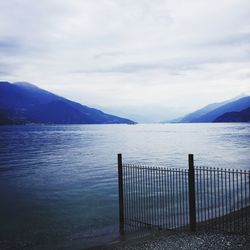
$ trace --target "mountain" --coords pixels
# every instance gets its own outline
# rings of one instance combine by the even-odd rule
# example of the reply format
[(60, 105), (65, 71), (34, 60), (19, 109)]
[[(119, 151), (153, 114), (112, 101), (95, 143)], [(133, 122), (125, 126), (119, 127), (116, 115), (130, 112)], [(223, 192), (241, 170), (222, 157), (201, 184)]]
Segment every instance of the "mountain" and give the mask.
[(244, 97), (245, 97), (245, 95), (241, 95), (232, 99), (221, 102), (215, 103), (210, 104), (202, 108), (187, 115), (183, 117), (175, 119), (170, 122), (177, 123), (184, 123), (197, 122), (194, 120), (196, 120), (210, 112), (211, 112), (216, 109), (224, 105), (238, 100)]
[(218, 117), (214, 122), (250, 122), (250, 107), (248, 108), (243, 110), (239, 112), (228, 112)]
[(216, 120), (217, 118), (218, 117), (226, 113), (231, 112), (236, 112), (241, 111), (249, 107), (250, 107), (250, 96), (245, 97), (241, 98), (240, 99), (226, 104), (215, 109), (197, 118), (192, 120), (192, 122), (198, 122), (202, 123), (207, 122), (212, 122)]
[(19, 124), (34, 123), (57, 124), (132, 124), (136, 123), (131, 120), (108, 114), (101, 111), (69, 100), (42, 89), (32, 84), (24, 82), (8, 83), (10, 82), (0, 82), (0, 124)]

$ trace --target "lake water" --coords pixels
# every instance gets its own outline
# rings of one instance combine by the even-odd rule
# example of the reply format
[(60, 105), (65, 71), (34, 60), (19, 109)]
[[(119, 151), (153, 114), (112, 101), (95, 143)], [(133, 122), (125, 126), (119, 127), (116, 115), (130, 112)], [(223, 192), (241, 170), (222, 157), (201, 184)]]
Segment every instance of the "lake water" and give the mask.
[(1, 200), (0, 213), (0, 249), (74, 249), (88, 247), (117, 237), (118, 225), (117, 163), (117, 153), (123, 153), (123, 162), (128, 163), (140, 163), (149, 165), (187, 168), (187, 153), (194, 153), (196, 164), (205, 166), (250, 169), (250, 124), (186, 124), (122, 125), (56, 125), (44, 126), (40, 125), (20, 126), (0, 126), (0, 196)]

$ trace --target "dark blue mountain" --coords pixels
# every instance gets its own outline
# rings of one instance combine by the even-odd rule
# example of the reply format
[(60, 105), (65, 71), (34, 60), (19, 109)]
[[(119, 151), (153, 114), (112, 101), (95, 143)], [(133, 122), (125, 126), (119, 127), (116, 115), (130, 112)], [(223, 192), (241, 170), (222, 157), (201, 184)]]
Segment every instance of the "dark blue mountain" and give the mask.
[(248, 108), (243, 110), (239, 112), (229, 112), (222, 115), (217, 118), (216, 119), (214, 122), (250, 122), (250, 107)]
[(39, 88), (32, 84), (22, 82), (18, 82), (13, 84), (8, 82), (0, 82), (0, 124), (21, 124), (34, 123), (57, 124), (135, 124), (131, 120), (107, 114), (101, 111), (72, 101)]
[(194, 122), (201, 117), (213, 111), (218, 108), (227, 104), (238, 100), (246, 96), (242, 95), (240, 96), (238, 96), (232, 99), (221, 102), (215, 103), (210, 104), (204, 107), (189, 114), (181, 118), (178, 118), (172, 121), (172, 122), (177, 123), (187, 123)]
[(207, 122), (211, 122), (215, 121), (218, 117), (226, 113), (231, 112), (238, 112), (250, 107), (250, 96), (248, 96), (246, 97), (240, 98), (240, 99), (226, 104), (219, 107), (199, 117), (192, 120), (191, 122), (198, 122), (202, 123)]

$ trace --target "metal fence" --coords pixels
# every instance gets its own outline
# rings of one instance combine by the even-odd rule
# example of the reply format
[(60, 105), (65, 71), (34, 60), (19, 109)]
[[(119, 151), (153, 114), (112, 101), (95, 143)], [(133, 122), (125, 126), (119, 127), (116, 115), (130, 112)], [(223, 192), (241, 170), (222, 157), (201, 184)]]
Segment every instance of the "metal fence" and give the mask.
[(119, 195), (120, 231), (122, 234), (127, 230), (139, 230), (143, 228), (147, 228), (159, 230), (189, 230), (193, 231), (200, 230), (220, 230), (237, 233), (250, 233), (250, 172), (245, 170), (211, 168), (200, 166), (194, 166), (193, 155), (189, 155), (189, 168), (186, 169), (164, 168), (126, 164), (122, 164), (122, 157), (119, 153), (118, 159)]

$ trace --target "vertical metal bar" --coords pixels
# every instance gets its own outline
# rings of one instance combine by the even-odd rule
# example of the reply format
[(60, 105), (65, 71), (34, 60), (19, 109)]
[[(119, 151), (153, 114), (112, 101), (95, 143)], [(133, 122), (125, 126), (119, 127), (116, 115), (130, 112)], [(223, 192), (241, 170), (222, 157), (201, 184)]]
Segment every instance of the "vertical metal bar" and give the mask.
[(158, 226), (158, 197), (157, 182), (157, 169), (155, 166), (154, 171), (154, 195), (155, 199), (154, 201), (155, 203), (154, 202), (155, 212), (155, 225)]
[(177, 193), (176, 182), (175, 178), (177, 173), (176, 174), (176, 169), (173, 169), (173, 187), (174, 193), (173, 200), (174, 216), (175, 214), (174, 218), (175, 216), (174, 225), (175, 230), (177, 227), (178, 216), (177, 211), (178, 213), (177, 208)]
[(142, 208), (141, 218), (142, 222), (145, 222), (144, 215), (144, 195), (143, 197), (144, 193), (143, 191), (144, 180), (143, 176), (144, 170), (145, 169), (141, 168), (139, 170), (140, 186), (141, 200), (141, 210)]
[(132, 169), (131, 165), (128, 165), (129, 175), (129, 206), (130, 216), (129, 214), (130, 220), (130, 228), (132, 231), (133, 227), (133, 222), (132, 224), (133, 216), (134, 216), (133, 213), (133, 203), (132, 188), (132, 181), (133, 183), (132, 174)]
[(160, 212), (161, 205), (160, 196), (160, 189), (159, 174), (159, 168), (156, 168), (156, 195), (157, 199), (156, 201), (157, 217), (157, 225), (160, 230), (161, 221)]
[(216, 170), (217, 169), (213, 168), (213, 190), (214, 194), (213, 192), (214, 196), (214, 212), (213, 210), (214, 214), (214, 225), (216, 228), (217, 224), (217, 194), (216, 179)]
[(226, 173), (225, 169), (221, 169), (223, 170), (222, 175), (223, 180), (222, 187), (223, 189), (222, 194), (223, 192), (222, 197), (222, 213), (223, 219), (222, 218), (223, 227), (223, 231), (225, 227), (226, 231), (228, 227), (227, 224), (226, 209), (226, 195), (227, 195), (225, 191), (226, 191)]
[(126, 204), (127, 208), (127, 216), (125, 218), (125, 227), (126, 225), (126, 220), (130, 221), (128, 220), (130, 220), (130, 176), (129, 167), (130, 166), (126, 165), (126, 180), (127, 178), (126, 184), (127, 188), (126, 186), (127, 192), (126, 190), (127, 194), (127, 199), (126, 203), (128, 204)]
[(134, 181), (134, 191), (133, 189), (134, 197), (134, 201), (135, 217), (135, 221), (136, 229), (138, 229), (138, 210), (137, 195), (137, 177), (136, 168), (134, 164), (133, 165)]
[(161, 217), (162, 225), (162, 229), (164, 229), (164, 224), (165, 226), (164, 219), (165, 212), (164, 205), (164, 197), (163, 182), (163, 178), (162, 178), (164, 173), (164, 169), (160, 169), (159, 184), (161, 188), (161, 197), (160, 195), (161, 199)]
[(183, 211), (182, 209), (183, 217), (183, 227), (184, 225), (183, 229), (187, 228), (186, 227), (187, 221), (186, 214), (187, 212), (186, 207), (185, 203), (186, 205), (186, 189), (187, 191), (186, 184), (186, 180), (185, 182), (186, 178), (185, 180), (186, 176), (186, 172), (184, 168), (182, 171), (182, 178), (183, 188), (182, 193), (183, 191)]
[(131, 213), (132, 215), (131, 208), (131, 187), (130, 189), (131, 181), (130, 167), (131, 166), (127, 165), (127, 175), (128, 181), (127, 179), (128, 192), (127, 190), (128, 195), (128, 199), (127, 203), (128, 203), (127, 205), (128, 209), (128, 213), (127, 217), (129, 220), (130, 222), (131, 220)]
[(232, 178), (233, 182), (233, 223), (232, 225), (234, 234), (236, 231), (236, 203), (235, 190), (237, 191), (235, 186), (236, 184), (235, 175), (236, 177), (236, 172), (233, 170)]
[(158, 198), (157, 189), (157, 185), (155, 184), (157, 184), (156, 180), (157, 182), (157, 169), (158, 168), (154, 167), (154, 176), (153, 174), (154, 181), (153, 179), (154, 183), (154, 210), (155, 208), (154, 212), (155, 210), (154, 214), (155, 216), (154, 223), (157, 227), (158, 223), (158, 222), (157, 217), (158, 219), (157, 212), (158, 212), (157, 208)]
[(141, 187), (142, 203), (142, 218), (144, 223), (146, 223), (145, 217), (146, 218), (145, 210), (146, 206), (145, 201), (145, 169), (142, 165), (141, 174)]
[(151, 203), (150, 201), (151, 205), (151, 225), (153, 225), (154, 217), (154, 208), (153, 204), (154, 206), (153, 201), (153, 183), (152, 172), (152, 168), (150, 168), (150, 197)]
[(243, 173), (241, 169), (240, 172), (240, 178), (241, 194), (241, 209), (240, 207), (241, 211), (241, 233), (245, 232), (244, 231), (244, 216), (243, 211), (244, 213), (243, 208), (243, 181), (242, 183), (243, 179), (242, 181)]
[(202, 219), (203, 215), (202, 204), (203, 206), (202, 195), (202, 170), (200, 166), (197, 170), (197, 186), (199, 186), (197, 190), (197, 198), (199, 202), (198, 204), (200, 205), (198, 207), (199, 215), (198, 221), (200, 222), (204, 219)]
[(146, 170), (147, 170), (145, 166), (143, 166), (143, 198), (144, 214), (144, 221), (147, 225), (148, 221), (147, 210), (148, 207), (147, 202), (148, 193), (147, 195), (147, 181)]
[(169, 169), (169, 192), (170, 190), (169, 195), (169, 200), (170, 216), (169, 220), (170, 224), (170, 229), (174, 228), (173, 227), (174, 218), (173, 207), (173, 200), (172, 195), (173, 197), (172, 182), (172, 171), (173, 170)]
[(141, 216), (141, 212), (140, 205), (141, 207), (140, 192), (140, 188), (139, 173), (139, 169), (137, 165), (136, 167), (136, 181), (137, 185), (136, 192), (136, 199), (137, 209), (137, 213), (138, 227), (140, 227), (140, 225), (139, 221), (141, 221), (140, 216)]
[(132, 215), (133, 215), (131, 223), (132, 223), (133, 227), (134, 230), (136, 226), (135, 223), (135, 217), (136, 219), (135, 215), (136, 217), (135, 213), (135, 209), (134, 194), (134, 182), (135, 184), (134, 175), (134, 168), (132, 164), (131, 165), (131, 205)]
[(135, 211), (135, 215), (136, 227), (138, 230), (139, 225), (138, 210), (138, 185), (137, 174), (137, 170), (136, 165), (133, 165), (134, 171), (135, 180), (134, 181), (134, 199)]
[(200, 206), (199, 202), (200, 204), (199, 195), (199, 185), (198, 187), (199, 183), (198, 184), (199, 178), (198, 179), (199, 174), (199, 167), (195, 167), (194, 173), (195, 187), (196, 192), (195, 193), (196, 209), (196, 222), (199, 222), (200, 216)]
[(173, 221), (172, 225), (173, 223), (173, 228), (175, 228), (176, 222), (175, 209), (174, 204), (175, 206), (175, 195), (174, 191), (175, 193), (174, 184), (174, 171), (172, 168), (171, 173), (171, 191), (172, 197), (171, 201), (172, 207), (172, 213)]
[(135, 191), (134, 189), (135, 193), (134, 191), (135, 197), (135, 202), (134, 200), (135, 204), (136, 216), (137, 230), (139, 226), (139, 212), (138, 214), (139, 208), (139, 201), (138, 197), (139, 199), (138, 188), (138, 180), (137, 167), (138, 166), (134, 165), (135, 180), (134, 184), (135, 182)]
[(195, 197), (195, 178), (194, 167), (194, 163), (193, 154), (189, 154), (188, 156), (189, 168), (189, 208), (190, 226), (190, 230), (194, 232), (196, 231), (196, 214)]
[(147, 197), (148, 211), (148, 223), (151, 224), (151, 190), (150, 175), (150, 170), (148, 166), (147, 171), (147, 195), (148, 199)]
[(178, 169), (177, 184), (178, 182), (178, 209), (179, 219), (178, 224), (179, 222), (178, 227), (180, 228), (182, 223), (181, 222), (181, 188), (180, 177), (181, 171), (182, 170)]
[(189, 222), (188, 224), (187, 222), (187, 229), (189, 229), (190, 225), (189, 227), (190, 222), (189, 219), (189, 186), (188, 188), (189, 183), (188, 180), (189, 170), (186, 170), (185, 174), (186, 182), (186, 209), (187, 213), (186, 214), (187, 221), (188, 223)]
[(170, 182), (169, 178), (170, 174), (170, 170), (168, 169), (167, 168), (166, 177), (167, 179), (166, 184), (166, 188), (167, 192), (166, 190), (167, 200), (167, 215), (168, 213), (167, 220), (167, 228), (170, 229), (171, 227), (171, 222), (170, 224), (171, 217), (170, 202), (170, 189), (169, 182)]
[(167, 221), (169, 214), (168, 216), (167, 205), (167, 194), (168, 196), (167, 189), (167, 180), (166, 182), (167, 178), (167, 169), (164, 170), (163, 180), (163, 184), (164, 200), (164, 228), (167, 229)]
[(187, 212), (185, 208), (186, 198), (186, 192), (187, 188), (186, 187), (186, 183), (185, 179), (186, 175), (185, 175), (186, 173), (184, 168), (182, 171), (182, 173), (181, 180), (183, 184), (182, 190), (183, 194), (182, 206), (183, 222), (183, 230), (185, 229), (185, 225), (187, 221), (186, 218), (186, 214)]
[(237, 176), (237, 180), (236, 178), (237, 184), (237, 204), (236, 202), (237, 206), (237, 227), (238, 231), (236, 232), (239, 232), (239, 222), (240, 218), (239, 209), (239, 190), (240, 192), (239, 187), (239, 174), (238, 170), (236, 170)]
[[(144, 210), (143, 209), (143, 200), (142, 193), (143, 195), (142, 188), (142, 173), (143, 169), (139, 166), (138, 167), (138, 171), (139, 185), (140, 201), (140, 221), (143, 222), (144, 222), (143, 215)], [(142, 223), (141, 226), (143, 225)]]
[(227, 212), (228, 214), (227, 209), (227, 171), (228, 170), (224, 169), (225, 173), (224, 171), (224, 190), (225, 194), (224, 201), (224, 208), (225, 206), (224, 210), (225, 222), (225, 227), (227, 228), (227, 232), (229, 230), (228, 227), (229, 229), (228, 217)]
[(124, 188), (123, 187), (124, 195), (124, 226), (125, 228), (128, 213), (127, 209), (128, 199), (127, 190), (128, 192), (127, 187), (127, 171), (126, 166), (123, 166), (123, 176), (124, 176), (123, 180), (123, 184)]
[(162, 181), (163, 169), (159, 169), (159, 180), (160, 196), (160, 214), (161, 228), (164, 229), (164, 216), (163, 218), (164, 213), (164, 209), (163, 194), (163, 185)]
[(182, 170), (178, 169), (177, 181), (178, 185), (177, 184), (178, 188), (178, 215), (179, 213), (178, 218), (179, 216), (178, 224), (178, 228), (181, 228), (182, 223), (181, 222), (181, 217), (182, 219), (181, 214), (181, 186), (180, 177), (181, 171)]
[(134, 169), (133, 165), (130, 166), (131, 170), (131, 206), (132, 216), (132, 220), (131, 222), (133, 226), (133, 228), (134, 230), (136, 226), (135, 223), (135, 206), (134, 202), (135, 204), (134, 197), (134, 181), (135, 183), (134, 176)]
[(150, 177), (150, 169), (148, 166), (147, 170), (147, 174), (148, 188), (148, 201), (149, 207), (148, 205), (149, 209), (149, 214), (148, 212), (149, 216), (149, 224), (152, 224), (152, 209), (151, 202), (152, 204), (151, 195), (151, 187), (152, 185)]
[(220, 202), (219, 203), (220, 211), (221, 225), (222, 231), (224, 228), (224, 219), (223, 214), (224, 216), (223, 211), (224, 204), (223, 201), (224, 194), (223, 181), (223, 169), (220, 169), (220, 176), (221, 180), (220, 183), (221, 189), (221, 193), (219, 188), (218, 192), (219, 191), (218, 193)]
[(147, 170), (145, 166), (144, 165), (143, 176), (143, 183), (144, 183), (143, 187), (144, 203), (144, 219), (145, 223), (148, 223), (148, 219), (147, 208), (148, 210), (147, 199), (148, 195), (147, 190), (147, 172), (146, 172)]
[(154, 167), (152, 167), (151, 170), (151, 191), (152, 207), (152, 226), (154, 225), (155, 221), (155, 213), (154, 200), (155, 196), (154, 195)]
[(159, 180), (160, 172), (159, 174), (160, 169), (158, 168), (157, 167), (156, 174), (156, 182), (157, 186), (156, 184), (157, 196), (157, 224), (159, 227), (160, 229), (161, 227), (161, 214), (160, 216), (161, 212), (160, 214), (161, 210), (161, 194), (160, 190), (161, 188), (161, 184)]
[(205, 222), (205, 226), (206, 226), (207, 216), (208, 206), (206, 205), (208, 205), (206, 201), (206, 194), (205, 196), (206, 188), (206, 181), (205, 170), (203, 166), (202, 171), (202, 175), (203, 183), (202, 187), (203, 193), (202, 197), (203, 201), (203, 207), (202, 205), (203, 210), (203, 214), (202, 218)]
[(139, 224), (138, 223), (138, 196), (137, 198), (138, 193), (137, 189), (138, 189), (137, 171), (137, 169), (135, 165), (133, 165), (134, 173), (134, 179), (135, 177), (134, 184), (134, 200), (135, 210), (135, 214), (136, 228), (138, 229)]
[[(248, 192), (247, 207), (247, 216), (249, 216), (250, 212), (250, 171), (248, 171)], [(246, 229), (249, 230), (248, 233), (250, 232), (249, 228)]]
[(188, 170), (185, 170), (184, 181), (185, 179), (185, 213), (186, 225), (186, 229), (189, 229), (189, 206), (188, 191)]
[(201, 179), (200, 177), (199, 179), (200, 175), (200, 167), (197, 167), (195, 170), (195, 182), (196, 188), (194, 189), (198, 191), (196, 192), (196, 196), (195, 200), (196, 198), (197, 214), (197, 220), (199, 223), (200, 219), (200, 215), (201, 217), (200, 210), (200, 198), (199, 193), (201, 190), (199, 187)]
[[(210, 200), (209, 185), (209, 179), (210, 171), (209, 173), (207, 166), (206, 168), (206, 197), (207, 211), (208, 209), (207, 214), (207, 220), (211, 219), (210, 218), (211, 213), (210, 206)], [(207, 228), (209, 228), (209, 224), (207, 222), (206, 226), (207, 224)]]
[(245, 215), (246, 219), (245, 228), (245, 233), (247, 233), (248, 229), (247, 231), (248, 221), (247, 206), (247, 181), (246, 176), (247, 178), (247, 173), (245, 169), (244, 174), (245, 190), (244, 194), (245, 193), (244, 197), (245, 203), (244, 207), (245, 209)]
[[(142, 186), (141, 180), (142, 168), (139, 166), (137, 166), (138, 174), (138, 181), (139, 189), (138, 187), (139, 197), (139, 208), (140, 222), (144, 222), (143, 217), (143, 209), (142, 192), (141, 188)], [(140, 226), (141, 228), (143, 224), (140, 224)]]
[(161, 177), (162, 193), (163, 210), (162, 214), (163, 213), (162, 217), (163, 215), (163, 228), (166, 229), (166, 196), (165, 187), (164, 178), (166, 173), (164, 168), (162, 171)]
[(119, 199), (119, 230), (121, 234), (124, 234), (124, 199), (123, 194), (124, 196), (123, 189), (123, 178), (122, 161), (122, 154), (118, 154), (118, 181)]
[(227, 213), (229, 213), (229, 232), (231, 232), (232, 227), (231, 218), (232, 220), (231, 200), (232, 200), (231, 193), (231, 173), (228, 169), (228, 179), (227, 192), (228, 194), (227, 199), (228, 203), (227, 208)]
[(145, 213), (145, 223), (147, 223), (148, 225), (149, 221), (149, 216), (148, 211), (149, 207), (148, 202), (148, 195), (149, 197), (148, 190), (148, 185), (147, 172), (147, 168), (144, 166), (145, 167), (144, 172), (144, 177), (143, 179), (145, 184), (144, 187), (144, 205), (145, 205), (144, 209)]
[(180, 168), (179, 171), (180, 171), (178, 175), (179, 191), (179, 211), (180, 223), (179, 228), (182, 229), (183, 225), (183, 219), (182, 208), (182, 204), (183, 196), (182, 198), (183, 192), (183, 184), (181, 180), (182, 172), (182, 171)]
[(176, 208), (175, 206), (176, 220), (176, 230), (178, 227), (178, 216), (179, 218), (178, 213), (178, 184), (177, 180), (178, 170), (176, 169), (174, 178), (175, 188), (175, 194), (176, 192), (175, 199), (175, 204)]

